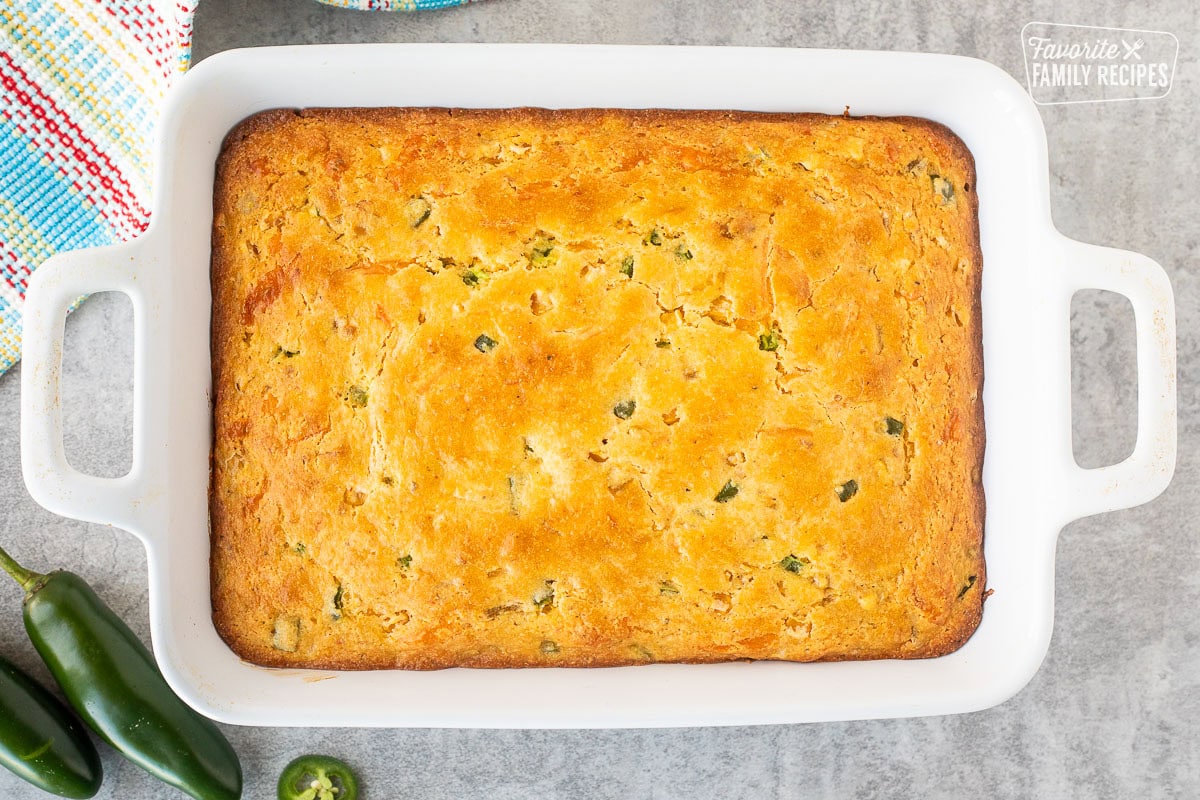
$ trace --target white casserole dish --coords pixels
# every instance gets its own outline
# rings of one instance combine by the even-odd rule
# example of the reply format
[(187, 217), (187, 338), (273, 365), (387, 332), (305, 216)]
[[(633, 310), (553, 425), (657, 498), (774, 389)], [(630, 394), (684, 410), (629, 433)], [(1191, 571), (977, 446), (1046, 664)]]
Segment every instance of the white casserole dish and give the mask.
[[(374, 45), (273, 48), (227, 52), (204, 61), (181, 80), (167, 108), (158, 139), (154, 221), (144, 237), (124, 245), (57, 256), (38, 270), (29, 285), (22, 378), (22, 455), (25, 480), (36, 501), (59, 514), (122, 527), (142, 538), (148, 553), (153, 650), (170, 684), (192, 705), (214, 718), (244, 725), (586, 727), (775, 723), (942, 714), (987, 708), (1015, 694), (1035, 673), (1047, 650), (1052, 624), (1055, 538), (1063, 525), (1078, 517), (1144, 503), (1165, 489), (1174, 469), (1176, 442), (1174, 307), (1170, 285), (1161, 267), (1141, 255), (1077, 243), (1058, 235), (1050, 220), (1045, 136), (1038, 113), (1025, 91), (1005, 73), (982, 61), (937, 55), (762, 49), (494, 45)], [(976, 156), (984, 271), (982, 298), (987, 446), (984, 474), (987, 508), (985, 548), (991, 590), (980, 629), (961, 650), (941, 658), (916, 661), (667, 665), (581, 670), (482, 670), (337, 672), (259, 668), (240, 661), (219, 638), (210, 619), (207, 496), (210, 439), (209, 262), (214, 164), (225, 132), (253, 112), (275, 107), (403, 105), (700, 108), (922, 116), (947, 124)], [(121, 479), (98, 479), (72, 470), (63, 454), (59, 383), (64, 311), (78, 295), (102, 289), (126, 292), (135, 307), (135, 417), (133, 470)], [(1074, 463), (1071, 440), (1069, 310), (1072, 293), (1087, 286), (1116, 291), (1130, 298), (1137, 318), (1138, 434), (1133, 455), (1117, 465), (1085, 471)]]

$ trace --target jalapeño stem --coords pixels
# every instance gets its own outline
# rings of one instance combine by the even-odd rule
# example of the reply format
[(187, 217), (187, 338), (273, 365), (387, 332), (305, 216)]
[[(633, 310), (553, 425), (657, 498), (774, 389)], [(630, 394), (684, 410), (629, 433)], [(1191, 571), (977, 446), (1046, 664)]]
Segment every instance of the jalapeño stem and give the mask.
[(23, 567), (14, 560), (4, 549), (0, 547), (0, 567), (12, 577), (26, 592), (30, 592), (36, 583), (45, 577), (44, 575), (34, 572)]

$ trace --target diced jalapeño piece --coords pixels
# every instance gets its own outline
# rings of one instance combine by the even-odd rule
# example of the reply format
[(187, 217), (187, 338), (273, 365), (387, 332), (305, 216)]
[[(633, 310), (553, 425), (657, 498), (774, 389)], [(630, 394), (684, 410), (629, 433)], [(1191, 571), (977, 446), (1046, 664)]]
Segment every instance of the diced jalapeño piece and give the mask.
[(777, 351), (780, 345), (780, 340), (775, 330), (772, 329), (760, 334), (758, 338), (758, 346), (760, 350), (770, 352)]
[(794, 574), (800, 574), (805, 566), (807, 566), (810, 562), (808, 558), (797, 558), (795, 555), (789, 554), (782, 559), (778, 564), (784, 570)]

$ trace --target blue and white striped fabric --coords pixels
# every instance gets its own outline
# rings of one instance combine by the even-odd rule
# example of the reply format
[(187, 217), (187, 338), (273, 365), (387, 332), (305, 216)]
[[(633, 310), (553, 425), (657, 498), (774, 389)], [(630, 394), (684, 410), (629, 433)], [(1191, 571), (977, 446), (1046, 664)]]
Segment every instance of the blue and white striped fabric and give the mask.
[(151, 165), (146, 160), (161, 102), (172, 80), (188, 65), (194, 0), (22, 0), (18, 4), (0, 1), (0, 373), (19, 358), (21, 317), (27, 280), (33, 270), (56, 252), (115, 243), (135, 237), (148, 226)]

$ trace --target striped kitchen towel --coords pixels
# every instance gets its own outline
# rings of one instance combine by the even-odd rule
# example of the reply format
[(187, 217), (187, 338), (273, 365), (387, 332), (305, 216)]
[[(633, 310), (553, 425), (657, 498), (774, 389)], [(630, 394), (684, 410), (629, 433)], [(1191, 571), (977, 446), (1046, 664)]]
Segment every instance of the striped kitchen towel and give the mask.
[(169, 85), (189, 64), (193, 0), (0, 0), (0, 303), (0, 373), (19, 359), (22, 306), (28, 277), (35, 267), (58, 251), (116, 243), (136, 237), (149, 223), (151, 165), (148, 158), (161, 102)]

